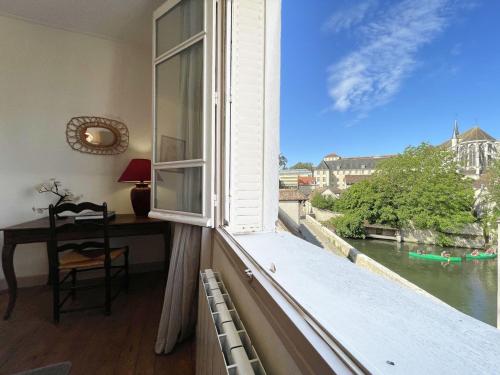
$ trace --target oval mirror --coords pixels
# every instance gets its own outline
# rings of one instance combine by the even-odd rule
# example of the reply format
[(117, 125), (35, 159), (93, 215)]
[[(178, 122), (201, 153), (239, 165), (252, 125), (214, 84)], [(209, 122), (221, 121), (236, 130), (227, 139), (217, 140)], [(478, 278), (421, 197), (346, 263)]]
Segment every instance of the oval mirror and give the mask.
[(87, 127), (84, 134), (86, 142), (96, 146), (107, 147), (113, 146), (117, 140), (116, 135), (110, 130), (106, 128), (98, 127)]
[(81, 152), (102, 155), (112, 155), (122, 153), (127, 149), (129, 141), (129, 135), (127, 127), (121, 122), (114, 120), (100, 117), (88, 116), (73, 117), (68, 123), (66, 130), (66, 137), (69, 145), (75, 150)]

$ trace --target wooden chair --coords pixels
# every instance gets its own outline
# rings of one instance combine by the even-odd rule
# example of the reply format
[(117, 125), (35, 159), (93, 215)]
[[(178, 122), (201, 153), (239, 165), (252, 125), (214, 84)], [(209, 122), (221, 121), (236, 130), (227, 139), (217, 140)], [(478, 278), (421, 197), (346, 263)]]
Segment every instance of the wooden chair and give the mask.
[[(128, 256), (129, 250), (128, 246), (121, 248), (110, 248), (108, 232), (108, 215), (106, 203), (99, 205), (88, 202), (78, 204), (66, 203), (56, 207), (49, 205), (50, 230), (49, 251), (49, 264), (53, 278), (52, 284), (53, 290), (53, 319), (58, 324), (61, 313), (77, 311), (95, 308), (104, 308), (106, 315), (110, 314), (112, 301), (118, 295), (122, 288), (112, 297), (111, 292), (111, 281), (122, 272), (125, 272), (123, 285), (127, 290), (129, 285)], [(102, 282), (77, 287), (77, 273), (91, 271), (91, 270), (104, 270), (104, 282), (105, 296), (103, 305), (62, 310), (63, 305), (69, 298), (76, 299), (76, 291), (80, 289), (88, 289), (102, 287)], [(91, 241), (80, 243), (69, 243), (59, 244), (64, 238), (67, 233), (83, 228), (96, 234), (94, 238), (103, 238), (102, 242)], [(79, 213), (85, 210), (89, 210), (103, 214), (103, 220), (79, 221), (68, 219), (62, 224), (58, 225), (58, 215), (64, 212)], [(111, 265), (117, 258), (123, 258), (123, 265)], [(60, 291), (69, 291), (61, 302)], [(65, 283), (71, 276), (71, 283), (68, 288)], [(62, 272), (68, 272), (61, 281), (60, 277)], [(118, 270), (112, 274), (113, 269)]]

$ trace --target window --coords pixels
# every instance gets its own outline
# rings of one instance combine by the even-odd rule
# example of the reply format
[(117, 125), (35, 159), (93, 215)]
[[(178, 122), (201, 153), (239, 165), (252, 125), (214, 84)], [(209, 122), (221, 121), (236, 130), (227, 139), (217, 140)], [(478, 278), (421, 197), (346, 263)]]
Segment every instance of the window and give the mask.
[(153, 65), (154, 87), (154, 137), (152, 191), (152, 209), (150, 216), (158, 218), (199, 225), (211, 226), (213, 213), (213, 156), (214, 103), (212, 99), (214, 95), (213, 31), (214, 0), (169, 0), (154, 13), (154, 60)]

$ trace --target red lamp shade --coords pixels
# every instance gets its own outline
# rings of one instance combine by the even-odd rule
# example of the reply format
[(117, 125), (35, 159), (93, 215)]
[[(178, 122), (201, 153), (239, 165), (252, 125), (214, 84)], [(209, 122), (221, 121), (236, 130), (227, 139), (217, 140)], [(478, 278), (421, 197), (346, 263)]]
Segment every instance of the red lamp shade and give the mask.
[(136, 185), (131, 191), (131, 202), (136, 216), (147, 216), (150, 210), (150, 188), (147, 183), (151, 181), (151, 161), (148, 159), (132, 159), (118, 181), (119, 182), (129, 182), (136, 183)]
[(151, 161), (148, 159), (132, 159), (129, 163), (127, 167), (120, 177), (118, 182), (122, 182), (143, 183), (151, 181)]

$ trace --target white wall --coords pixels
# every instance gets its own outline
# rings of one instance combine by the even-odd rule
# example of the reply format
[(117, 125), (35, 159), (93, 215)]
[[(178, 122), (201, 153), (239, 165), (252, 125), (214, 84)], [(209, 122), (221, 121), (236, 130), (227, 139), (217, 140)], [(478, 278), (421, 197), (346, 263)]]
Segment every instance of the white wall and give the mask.
[[(32, 211), (32, 206), (47, 207), (50, 200), (48, 196), (41, 196), (33, 190), (36, 184), (55, 176), (76, 194), (83, 194), (83, 200), (99, 202), (106, 201), (111, 209), (121, 213), (132, 212), (129, 196), (131, 185), (115, 182), (130, 159), (136, 157), (151, 157), (151, 50), (105, 39), (52, 28), (0, 16), (0, 228), (41, 217)], [(65, 139), (66, 124), (72, 116), (91, 115), (107, 117), (122, 121), (129, 127), (130, 139), (129, 149), (123, 154), (116, 156), (99, 156), (80, 153), (71, 149)], [(47, 263), (44, 243), (18, 246), (15, 257), (15, 266), (18, 277), (47, 274)], [(132, 245), (131, 259), (134, 264), (163, 260), (161, 236), (157, 238), (139, 238), (118, 240)], [(0, 285), (4, 275), (0, 272)]]
[(297, 231), (299, 228), (301, 212), (301, 203), (298, 201), (279, 201), (279, 218), (288, 226)]

